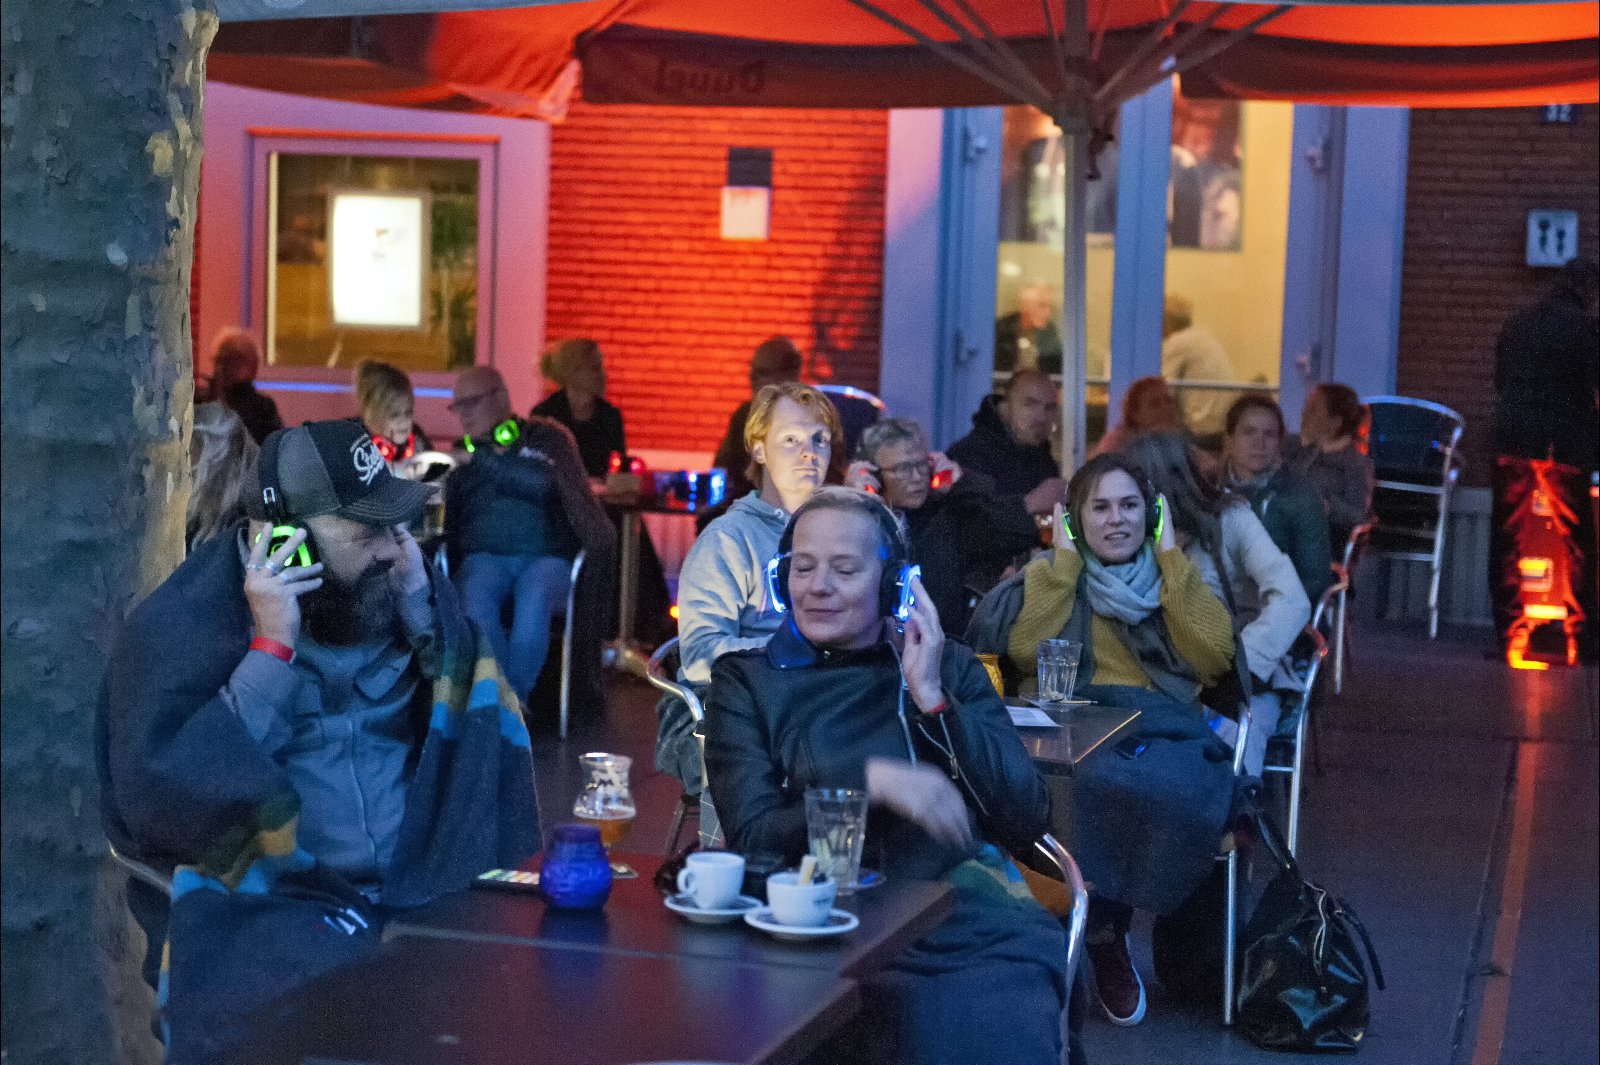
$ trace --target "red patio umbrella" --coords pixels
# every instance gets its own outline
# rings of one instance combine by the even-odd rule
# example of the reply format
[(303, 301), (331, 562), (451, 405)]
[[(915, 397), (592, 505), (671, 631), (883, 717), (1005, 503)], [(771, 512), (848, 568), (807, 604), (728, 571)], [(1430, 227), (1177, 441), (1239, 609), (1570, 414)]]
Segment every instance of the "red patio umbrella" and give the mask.
[(343, 100), (557, 119), (580, 79), (589, 102), (792, 107), (944, 107), (1028, 103), (1050, 114), (1065, 132), (1067, 175), (1063, 384), (1063, 466), (1073, 468), (1084, 451), (1084, 182), (1095, 141), (1106, 138), (1117, 106), (1176, 73), (1186, 95), (1283, 100), (1324, 104), (1471, 107), (1593, 102), (1600, 97), (1600, 3), (1376, 4), (1269, 4), (1142, 0), (588, 0), (545, 7), (225, 24), (211, 51), (209, 75), (225, 82)]

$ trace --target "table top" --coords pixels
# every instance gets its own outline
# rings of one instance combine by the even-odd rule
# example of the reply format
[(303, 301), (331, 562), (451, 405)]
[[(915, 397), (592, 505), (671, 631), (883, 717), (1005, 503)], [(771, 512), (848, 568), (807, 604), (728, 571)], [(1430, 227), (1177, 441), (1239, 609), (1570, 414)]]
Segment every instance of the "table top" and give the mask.
[(235, 1060), (256, 1065), (494, 1065), (619, 1065), (670, 1060), (785, 1065), (802, 1060), (860, 1007), (856, 982), (836, 973), (793, 966), (747, 966), (700, 958), (647, 956), (440, 939), (402, 937), (385, 943), (373, 957), (337, 970), (268, 1008), (258, 1022), (259, 1039)]
[[(1094, 704), (1057, 709), (1045, 709), (1047, 714), (1061, 724), (1058, 728), (1020, 727), (1018, 731), (1029, 754), (1042, 772), (1058, 775), (1071, 775), (1076, 765), (1139, 716), (1139, 711)], [(1016, 701), (1008, 698), (1008, 704)]]
[(614, 857), (638, 869), (639, 878), (615, 881), (610, 898), (601, 912), (554, 911), (536, 894), (473, 887), (390, 919), (384, 937), (425, 937), (553, 947), (602, 953), (615, 952), (732, 962), (744, 965), (809, 969), (862, 977), (881, 967), (945, 919), (953, 911), (953, 896), (947, 883), (892, 880), (835, 903), (860, 917), (859, 928), (833, 939), (799, 943), (781, 942), (737, 920), (717, 927), (693, 924), (667, 910), (652, 880), (663, 859), (657, 855), (617, 853)]

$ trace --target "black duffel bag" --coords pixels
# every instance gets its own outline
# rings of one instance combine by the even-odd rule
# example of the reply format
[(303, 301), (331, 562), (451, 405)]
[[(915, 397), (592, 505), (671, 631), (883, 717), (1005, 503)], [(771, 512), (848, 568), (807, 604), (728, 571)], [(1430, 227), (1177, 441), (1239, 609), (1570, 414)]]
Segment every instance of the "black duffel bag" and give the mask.
[(1268, 1049), (1308, 1052), (1351, 1052), (1357, 1050), (1370, 1020), (1366, 960), (1370, 961), (1378, 990), (1385, 988), (1381, 968), (1366, 930), (1347, 902), (1304, 876), (1269, 818), (1257, 817), (1261, 840), (1280, 870), (1266, 889), (1246, 929), (1237, 1021), (1238, 1030), (1257, 1045)]

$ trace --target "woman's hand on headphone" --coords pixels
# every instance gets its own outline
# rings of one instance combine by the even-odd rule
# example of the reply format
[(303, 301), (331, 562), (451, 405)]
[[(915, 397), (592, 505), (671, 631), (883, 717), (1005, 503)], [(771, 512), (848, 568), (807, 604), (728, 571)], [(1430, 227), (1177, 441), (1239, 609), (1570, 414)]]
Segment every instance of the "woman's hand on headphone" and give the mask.
[(876, 472), (876, 467), (864, 460), (856, 460), (847, 467), (844, 480), (846, 486), (878, 495), (882, 495), (882, 483)]
[(1156, 503), (1160, 516), (1159, 520), (1160, 524), (1159, 534), (1156, 546), (1158, 552), (1164, 552), (1176, 546), (1175, 525), (1165, 494), (1158, 493)]
[(919, 577), (912, 577), (914, 599), (904, 632), (904, 646), (901, 656), (901, 668), (908, 692), (920, 710), (927, 712), (937, 709), (944, 702), (941, 673), (944, 638), (937, 612)]
[(309, 535), (305, 529), (299, 529), (276, 551), (269, 554), (270, 526), (261, 522), (251, 522), (250, 529), (252, 547), (244, 571), (244, 591), (253, 619), (255, 634), (293, 648), (299, 635), (301, 616), (299, 597), (322, 586), (323, 563), (318, 562), (308, 567), (285, 565)]

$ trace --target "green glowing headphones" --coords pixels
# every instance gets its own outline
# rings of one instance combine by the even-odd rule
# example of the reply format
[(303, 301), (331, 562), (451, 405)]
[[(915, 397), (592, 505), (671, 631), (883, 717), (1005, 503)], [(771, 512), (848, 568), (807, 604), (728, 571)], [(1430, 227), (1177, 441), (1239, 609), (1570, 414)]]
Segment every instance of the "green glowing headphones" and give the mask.
[[(511, 447), (520, 437), (520, 426), (516, 418), (509, 418), (496, 426), (491, 433), (494, 443), (502, 447)], [(466, 451), (470, 453), (475, 452), (476, 448), (470, 436), (464, 436), (463, 443)]]

